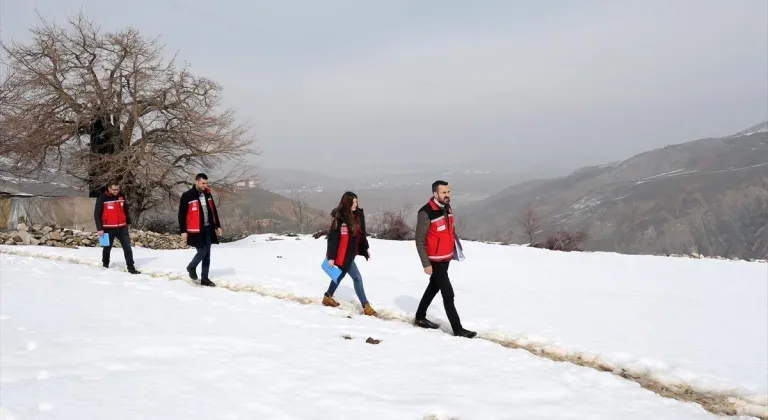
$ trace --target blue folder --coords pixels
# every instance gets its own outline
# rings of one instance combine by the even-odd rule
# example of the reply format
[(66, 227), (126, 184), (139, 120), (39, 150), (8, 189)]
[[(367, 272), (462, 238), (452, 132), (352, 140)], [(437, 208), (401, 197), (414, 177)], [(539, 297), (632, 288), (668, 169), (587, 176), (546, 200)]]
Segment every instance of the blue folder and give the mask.
[(325, 273), (329, 276), (334, 283), (338, 283), (340, 277), (342, 273), (342, 271), (339, 267), (335, 265), (329, 268), (328, 260), (329, 259), (325, 258), (322, 264), (322, 268)]
[(106, 247), (110, 246), (110, 239), (109, 234), (105, 232), (105, 233), (99, 236), (99, 242), (102, 247)]

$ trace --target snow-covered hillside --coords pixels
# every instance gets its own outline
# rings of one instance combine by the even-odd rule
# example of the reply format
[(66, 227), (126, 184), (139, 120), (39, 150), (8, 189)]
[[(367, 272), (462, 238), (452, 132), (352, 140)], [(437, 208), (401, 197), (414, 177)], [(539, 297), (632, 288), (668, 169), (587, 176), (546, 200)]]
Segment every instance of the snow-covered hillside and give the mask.
[[(682, 385), (703, 394), (751, 395), (740, 402), (759, 415), (768, 403), (768, 264), (619, 255), (606, 253), (559, 253), (529, 248), (465, 243), (466, 260), (450, 266), (457, 306), (465, 327), (479, 331), (479, 339), (464, 339), (408, 326), (427, 281), (411, 243), (372, 240), (371, 261), (359, 260), (368, 298), (384, 319), (361, 316), (349, 278), (344, 280), (335, 297), (346, 302), (339, 310), (318, 305), (328, 281), (319, 267), (326, 242), (308, 237), (271, 239), (263, 234), (213, 248), (211, 276), (222, 288), (198, 288), (180, 280), (193, 250), (163, 251), (135, 248), (137, 265), (145, 274), (133, 277), (117, 269), (100, 269), (100, 250), (0, 246), (0, 418), (201, 418), (383, 418), (460, 418), (464, 419), (543, 418), (716, 418), (697, 404), (665, 398), (619, 376), (623, 369), (636, 377), (647, 376), (672, 387)], [(525, 350), (505, 348), (492, 341), (539, 349), (562, 360), (594, 360), (616, 368), (613, 373), (537, 357)], [(439, 295), (430, 309), (429, 317), (447, 325)], [(124, 266), (120, 249), (113, 250), (113, 265)], [(366, 344), (368, 336), (382, 342)]]

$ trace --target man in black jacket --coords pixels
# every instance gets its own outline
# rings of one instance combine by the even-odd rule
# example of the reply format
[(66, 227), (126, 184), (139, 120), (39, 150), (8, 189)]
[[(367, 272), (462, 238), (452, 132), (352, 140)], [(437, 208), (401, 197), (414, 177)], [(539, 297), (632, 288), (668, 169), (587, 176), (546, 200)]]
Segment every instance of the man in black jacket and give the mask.
[(108, 182), (107, 190), (100, 196), (96, 200), (94, 212), (94, 218), (99, 236), (107, 235), (109, 243), (108, 246), (103, 247), (102, 256), (102, 261), (105, 268), (109, 267), (112, 245), (114, 238), (118, 239), (123, 250), (128, 272), (132, 274), (139, 274), (140, 272), (135, 269), (128, 228), (131, 223), (131, 218), (128, 209), (128, 203), (125, 198), (124, 194), (120, 191), (120, 186), (118, 180)]
[(196, 248), (197, 252), (186, 268), (191, 279), (197, 280), (196, 268), (202, 261), (201, 285), (212, 287), (216, 285), (208, 278), (210, 263), (211, 244), (219, 244), (218, 239), (222, 234), (219, 216), (208, 185), (208, 178), (206, 174), (198, 173), (195, 179), (195, 186), (181, 195), (178, 214), (178, 221), (182, 238), (186, 240), (187, 244)]

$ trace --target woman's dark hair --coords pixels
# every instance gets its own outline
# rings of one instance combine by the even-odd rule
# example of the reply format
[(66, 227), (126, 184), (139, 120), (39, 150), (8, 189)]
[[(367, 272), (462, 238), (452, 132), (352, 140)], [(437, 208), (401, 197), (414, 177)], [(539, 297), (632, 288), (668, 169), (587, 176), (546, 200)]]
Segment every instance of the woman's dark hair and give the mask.
[(350, 233), (355, 232), (359, 229), (359, 221), (352, 213), (351, 208), (353, 204), (353, 200), (357, 198), (356, 194), (350, 191), (348, 191), (343, 194), (337, 207), (333, 211), (333, 228), (337, 228), (344, 221), (352, 228)]

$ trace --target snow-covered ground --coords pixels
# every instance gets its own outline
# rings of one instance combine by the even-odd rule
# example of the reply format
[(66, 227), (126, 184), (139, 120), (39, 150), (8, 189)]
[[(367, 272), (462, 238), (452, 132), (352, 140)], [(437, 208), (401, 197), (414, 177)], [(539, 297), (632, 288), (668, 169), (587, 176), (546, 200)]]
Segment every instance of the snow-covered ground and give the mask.
[[(189, 284), (60, 261), (0, 254), (0, 405), (18, 418), (81, 418), (86, 409), (90, 418), (413, 418), (442, 413), (462, 418), (714, 418), (699, 406), (663, 398), (613, 374), (539, 358), (521, 350), (510, 350), (485, 340), (467, 340), (398, 323), (360, 316), (347, 319), (345, 312), (316, 305), (302, 306), (254, 294), (193, 287)], [(450, 267), (458, 309), (465, 326), (486, 337), (503, 336), (548, 343), (566, 352), (592, 353), (632, 371), (650, 370), (657, 377), (706, 389), (752, 394), (761, 405), (768, 399), (768, 264), (593, 253), (562, 253), (512, 246), (465, 243), (466, 260)], [(319, 301), (328, 283), (320, 267), (326, 241), (307, 237), (269, 241), (266, 234), (213, 248), (211, 278), (221, 284), (253, 285), (295, 297), (309, 297)], [(420, 268), (413, 242), (372, 241), (371, 260), (358, 259), (369, 298), (375, 309), (412, 316), (427, 280)], [(147, 273), (182, 272), (193, 250), (160, 251), (138, 248), (135, 252), (138, 267)], [(0, 250), (58, 256), (99, 266), (100, 250), (2, 246)], [(343, 301), (356, 301), (350, 280), (345, 278), (335, 297)], [(439, 295), (428, 315), (446, 324)], [(112, 256), (113, 265), (124, 265), (120, 248)], [(383, 341), (376, 345), (364, 343), (369, 336)]]

